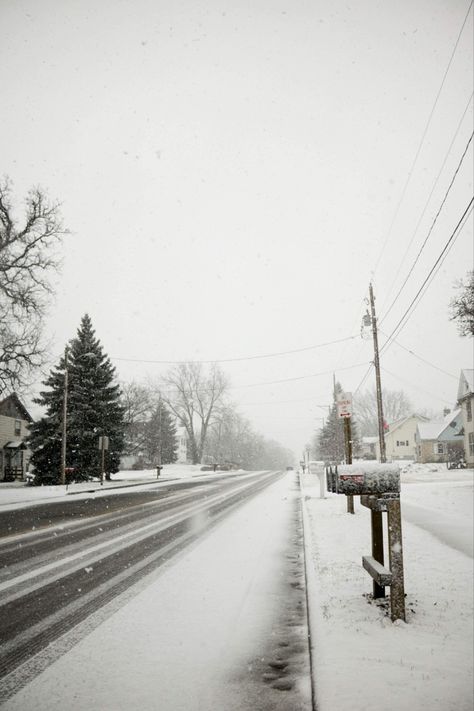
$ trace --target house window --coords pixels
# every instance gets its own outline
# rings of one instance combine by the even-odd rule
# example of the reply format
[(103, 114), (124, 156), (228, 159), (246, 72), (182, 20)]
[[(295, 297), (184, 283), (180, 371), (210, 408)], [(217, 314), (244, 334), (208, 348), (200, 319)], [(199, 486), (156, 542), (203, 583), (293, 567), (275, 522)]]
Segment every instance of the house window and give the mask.
[(471, 421), (472, 419), (472, 406), (471, 399), (468, 399), (466, 403), (467, 421)]
[(468, 435), (469, 453), (470, 455), (474, 455), (474, 433), (469, 433)]
[(409, 441), (408, 440), (405, 442), (406, 446), (409, 446)]
[(14, 429), (15, 436), (16, 435), (21, 435), (21, 421), (19, 420), (15, 420)]
[(444, 452), (444, 447), (443, 443), (437, 443), (436, 448), (437, 453), (439, 454), (443, 454)]

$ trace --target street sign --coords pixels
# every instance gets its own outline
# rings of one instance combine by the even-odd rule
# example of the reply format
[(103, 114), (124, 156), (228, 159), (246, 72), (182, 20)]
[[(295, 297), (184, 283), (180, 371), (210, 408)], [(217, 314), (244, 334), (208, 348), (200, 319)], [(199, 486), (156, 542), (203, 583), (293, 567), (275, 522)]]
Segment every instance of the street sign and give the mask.
[(99, 450), (108, 450), (109, 448), (109, 437), (107, 436), (99, 436), (99, 444), (98, 446)]
[(348, 418), (352, 416), (352, 393), (345, 392), (338, 395), (336, 403), (337, 405), (337, 413), (339, 418)]

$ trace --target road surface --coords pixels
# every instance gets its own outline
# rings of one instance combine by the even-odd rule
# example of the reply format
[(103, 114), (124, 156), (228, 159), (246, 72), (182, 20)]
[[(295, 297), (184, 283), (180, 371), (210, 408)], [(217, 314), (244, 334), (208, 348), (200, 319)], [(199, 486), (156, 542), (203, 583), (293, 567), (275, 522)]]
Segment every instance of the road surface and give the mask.
[[(225, 475), (216, 479), (172, 483), (142, 490), (127, 490), (111, 495), (103, 494), (86, 499), (55, 502), (3, 513), (0, 525), (0, 559), (2, 563), (0, 575), (0, 635), (2, 642), (0, 658), (0, 698), (7, 699), (42, 669), (34, 662), (46, 648), (53, 648), (55, 640), (62, 639), (72, 629), (97, 615), (97, 611), (121, 595), (175, 556), (251, 498), (283, 477), (281, 471)], [(272, 676), (278, 682), (279, 674)]]

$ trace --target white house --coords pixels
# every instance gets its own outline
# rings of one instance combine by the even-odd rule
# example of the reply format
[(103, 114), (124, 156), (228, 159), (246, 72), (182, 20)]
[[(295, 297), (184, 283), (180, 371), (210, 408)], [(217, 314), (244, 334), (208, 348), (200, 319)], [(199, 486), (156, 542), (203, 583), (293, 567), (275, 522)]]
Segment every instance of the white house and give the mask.
[[(417, 414), (413, 414), (399, 419), (388, 425), (388, 429), (385, 434), (386, 458), (388, 462), (396, 460), (415, 460), (416, 452), (415, 434), (418, 423), (422, 422), (426, 422), (428, 418)], [(377, 459), (380, 459), (380, 447), (378, 441), (376, 447)]]
[(464, 369), (461, 371), (457, 396), (457, 400), (462, 412), (462, 420), (464, 443), (465, 462), (470, 466), (474, 468), (474, 423), (473, 419), (474, 401), (474, 369)]
[(6, 481), (16, 479), (24, 479), (27, 470), (30, 454), (25, 441), (29, 433), (29, 426), (33, 421), (33, 419), (21, 401), (16, 393), (12, 393), (0, 402), (0, 481)]
[(456, 411), (446, 413), (444, 420), (436, 421), (422, 422), (417, 425), (416, 436), (416, 460), (423, 463), (430, 462), (445, 462), (458, 460), (464, 457), (463, 445), (462, 422), (462, 414), (459, 407)]

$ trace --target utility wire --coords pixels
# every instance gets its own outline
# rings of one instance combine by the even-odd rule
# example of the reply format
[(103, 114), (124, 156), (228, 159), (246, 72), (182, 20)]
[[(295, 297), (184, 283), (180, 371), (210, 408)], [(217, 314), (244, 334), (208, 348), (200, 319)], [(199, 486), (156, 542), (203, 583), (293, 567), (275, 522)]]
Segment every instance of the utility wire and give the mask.
[[(431, 362), (420, 356), (412, 350), (403, 345), (397, 340), (394, 337), (393, 342), (401, 348), (422, 362), (432, 367), (442, 373), (458, 381), (458, 376), (455, 375), (444, 370)], [(388, 336), (381, 330), (379, 330), (386, 338)]]
[(353, 394), (354, 395), (358, 394), (357, 393), (364, 383), (369, 375), (371, 371), (374, 366), (374, 363), (371, 363), (368, 369), (357, 387)]
[[(372, 272), (372, 279), (375, 280), (375, 274), (390, 237), (404, 198), (423, 145), (440, 96), (457, 49), (461, 37), (474, 1), (471, 0), (458, 35), (439, 88), (429, 115), (414, 158), (410, 167), (403, 189), (381, 249)], [(363, 307), (359, 312), (358, 323), (360, 320), (360, 316), (363, 311)], [(405, 256), (404, 256), (400, 265), (404, 262)], [(462, 123), (467, 106), (461, 121)], [(393, 283), (391, 284), (390, 292), (393, 286)], [(345, 354), (346, 345), (343, 350)]]
[[(239, 405), (244, 406), (261, 406), (281, 404), (289, 404), (303, 402), (310, 402), (314, 403), (314, 397), (309, 397), (307, 398), (293, 399), (281, 401), (282, 400), (277, 400), (254, 402), (247, 402), (239, 403)], [(315, 404), (314, 406), (319, 408), (319, 407), (327, 409), (328, 405), (321, 405)]]
[(470, 137), (446, 191), (440, 206), (435, 216), (428, 232), (415, 258), (409, 271), (391, 304), (380, 320), (380, 324), (384, 321), (397, 301), (415, 267), (428, 240), (431, 235), (440, 214), (458, 174), (464, 159), (474, 136), (474, 131)]
[[(272, 381), (268, 381), (244, 385), (230, 386), (229, 390), (230, 389), (237, 389), (249, 387), (253, 387), (265, 385), (270, 385), (298, 381), (329, 374), (333, 374), (334, 370), (330, 368), (330, 370), (320, 372), (301, 376)], [(363, 362), (344, 367), (338, 369), (341, 371), (349, 370), (366, 365), (366, 362)]]
[[(446, 399), (439, 398), (437, 395), (433, 395), (433, 393), (425, 390), (414, 384), (402, 378), (383, 367), (381, 369), (386, 373), (394, 378), (398, 381), (407, 385), (415, 389), (444, 404), (446, 404)], [(449, 398), (448, 401), (452, 401)]]
[[(229, 385), (227, 389), (230, 390), (238, 390), (246, 388), (280, 384), (284, 383), (304, 380), (324, 375), (333, 374), (334, 370), (330, 369), (325, 371), (289, 378), (271, 381), (266, 381), (254, 383), (237, 385)], [(168, 396), (173, 394), (179, 389), (176, 387), (168, 386), (158, 390), (163, 394), (166, 393)], [(363, 362), (340, 368), (339, 371), (351, 370), (366, 365), (368, 362)], [(211, 388), (201, 388), (196, 391), (199, 394), (213, 393), (215, 390)], [(319, 407), (325, 407), (327, 406), (317, 405)]]
[[(392, 332), (385, 342), (379, 352), (380, 354), (390, 346), (395, 340), (394, 335), (397, 331), (402, 323), (406, 317), (407, 317), (401, 328), (403, 328), (417, 304), (414, 306), (415, 302), (437, 267), (441, 265), (443, 258), (456, 239), (465, 223), (469, 214), (472, 210), (474, 199), (472, 197), (469, 203), (442, 251), (419, 290)], [(372, 362), (367, 371), (354, 392), (355, 396), (367, 379), (374, 365)], [(414, 309), (409, 313), (412, 308)]]
[(399, 333), (406, 324), (422, 297), (417, 301), (425, 286), (440, 263), (444, 258), (452, 243), (456, 239), (465, 223), (469, 214), (472, 210), (474, 199), (472, 197), (463, 214), (449, 238), (447, 242), (415, 296), (393, 330), (380, 350), (380, 354), (389, 347), (397, 331)]
[(434, 102), (424, 129), (419, 145), (412, 163), (404, 186), (394, 214), (373, 271), (375, 273), (392, 232), (394, 225), (404, 198), (415, 167), (417, 162), (429, 128), (435, 110), (458, 46), (462, 34), (468, 18), (474, 0), (471, 0), (466, 14), (453, 49)]
[(119, 361), (143, 363), (173, 365), (189, 363), (199, 363), (203, 364), (216, 363), (236, 362), (260, 359), (264, 359), (300, 353), (305, 352), (340, 343), (358, 338), (357, 334), (347, 337), (310, 346), (298, 349), (291, 350), (266, 354), (223, 359), (193, 360), (165, 360), (143, 359), (118, 357), (110, 356), (111, 360)]
[(418, 230), (427, 210), (429, 204), (452, 149), (474, 95), (474, 92), (472, 92), (467, 103), (450, 144), (447, 150), (441, 166), (435, 179), (423, 209), (409, 243), (400, 262), (399, 266), (388, 291), (382, 309), (389, 297), (396, 282), (404, 262), (409, 251), (418, 232)]

